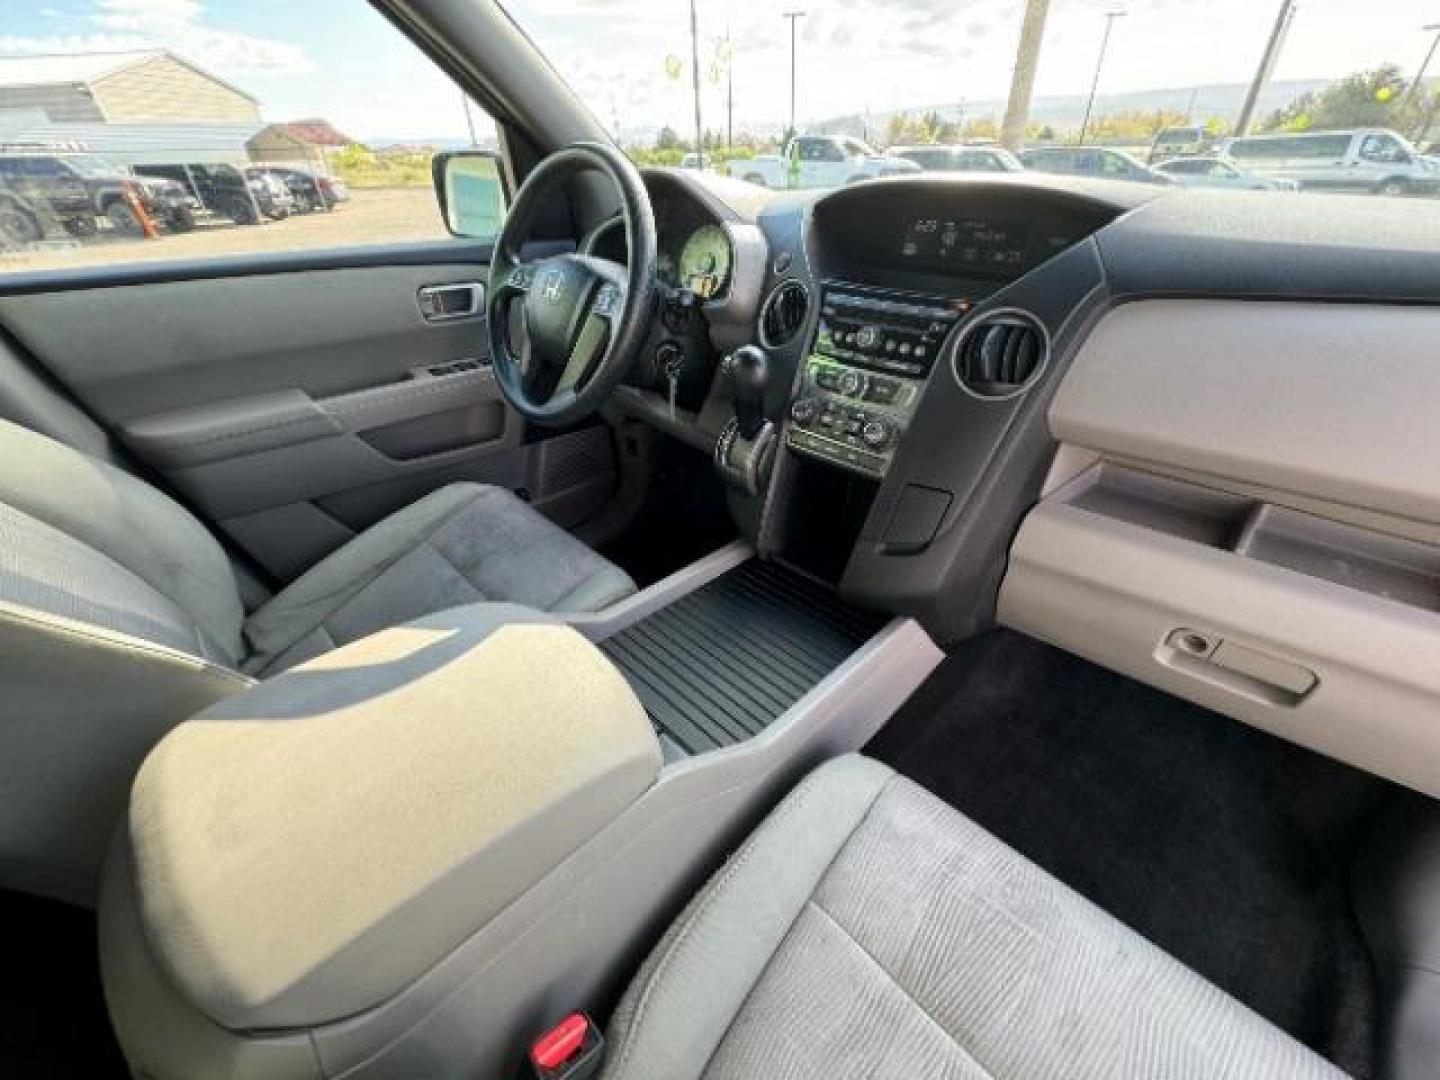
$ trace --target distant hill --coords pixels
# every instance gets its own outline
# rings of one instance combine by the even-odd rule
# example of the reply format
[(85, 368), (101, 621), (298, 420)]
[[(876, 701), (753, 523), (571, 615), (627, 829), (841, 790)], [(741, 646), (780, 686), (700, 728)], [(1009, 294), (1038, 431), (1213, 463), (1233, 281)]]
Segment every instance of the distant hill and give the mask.
[[(470, 149), (471, 145), (468, 139), (449, 137), (406, 137), (379, 135), (362, 138), (361, 142), (373, 151), (412, 151), (422, 149), (434, 151)], [(494, 139), (482, 139), (479, 148), (484, 149), (495, 150), (497, 145)]]
[[(1190, 114), (1197, 122), (1216, 115), (1234, 121), (1242, 107), (1249, 84), (1235, 83), (1170, 88), (1098, 95), (1094, 109), (1095, 116), (1124, 111), (1158, 112), (1165, 109)], [(961, 104), (953, 102), (926, 104), (862, 116), (858, 114), (833, 117), (811, 126), (822, 132), (861, 135), (866, 129), (872, 134), (883, 131), (893, 116), (903, 113), (914, 116), (936, 111), (947, 122), (959, 119)], [(1060, 129), (1077, 128), (1083, 118), (1086, 95), (1038, 97), (1031, 103), (1030, 120)], [(1334, 80), (1286, 80), (1269, 83), (1259, 96), (1257, 120), (1306, 92), (1324, 88)], [(966, 122), (982, 119), (1001, 120), (1006, 103), (1003, 98), (967, 101), (962, 106)]]

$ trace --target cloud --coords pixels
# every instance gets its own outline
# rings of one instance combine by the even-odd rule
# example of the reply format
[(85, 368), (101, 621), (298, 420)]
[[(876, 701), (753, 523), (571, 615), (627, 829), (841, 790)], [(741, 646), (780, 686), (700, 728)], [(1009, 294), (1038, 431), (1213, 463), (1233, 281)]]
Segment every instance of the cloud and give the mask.
[(94, 28), (94, 32), (23, 36), (0, 36), (0, 53), (69, 53), (167, 48), (226, 76), (301, 74), (314, 68), (303, 47), (291, 42), (232, 31), (210, 24), (200, 0), (93, 0), (90, 12), (81, 21)]

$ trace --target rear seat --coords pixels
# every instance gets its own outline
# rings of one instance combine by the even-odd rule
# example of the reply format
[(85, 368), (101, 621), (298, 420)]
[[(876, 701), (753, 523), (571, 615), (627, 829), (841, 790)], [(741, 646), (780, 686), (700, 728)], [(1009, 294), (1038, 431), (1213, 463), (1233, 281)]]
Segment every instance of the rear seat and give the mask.
[(869, 1078), (1003, 1078), (1007, 1080), (1265, 1080), (1343, 1077), (1340, 1071), (1042, 871), (932, 795), (875, 761), (851, 755), (822, 766), (786, 799), (686, 909), (642, 968), (613, 1018), (605, 1080)]

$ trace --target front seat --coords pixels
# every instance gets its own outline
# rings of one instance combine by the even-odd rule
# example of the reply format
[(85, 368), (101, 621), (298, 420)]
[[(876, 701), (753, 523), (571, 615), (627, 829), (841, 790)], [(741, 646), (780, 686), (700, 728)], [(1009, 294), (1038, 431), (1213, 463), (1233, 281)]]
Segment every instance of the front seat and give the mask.
[[(1028, 861), (932, 795), (879, 762), (851, 754), (818, 768), (776, 808), (663, 935), (612, 1016), (603, 1080), (1339, 1080), (1340, 1071)], [(295, 829), (282, 811), (313, 789), (332, 799), (345, 780), (332, 748), (301, 745), (287, 789), (253, 792), (267, 757), (312, 741), (327, 716), (307, 711), (297, 727), (273, 695), (182, 726), (146, 764), (108, 872), (100, 923), (102, 967), (112, 1019), (135, 1076), (260, 1078), (509, 1076), (483, 1055), (521, 981), (539, 980), (530, 1033), (585, 1002), (567, 996), (566, 964), (550, 964), (550, 952), (605, 952), (579, 907), (564, 929), (501, 921), (532, 881), (512, 857), (464, 857), (416, 890), (381, 888), (417, 869), (411, 851), (475, 812), (462, 784), (416, 783), (417, 774), (434, 780), (542, 760), (554, 732), (576, 730), (588, 740), (576, 760), (608, 757), (612, 808), (647, 787), (660, 761), (638, 702), (626, 704), (623, 683), (582, 703), (590, 723), (547, 720), (537, 740), (512, 743), (513, 762), (480, 752), (466, 765), (464, 746), (489, 746), (481, 724), (454, 725), (455, 752), (416, 762), (413, 754), (376, 780), (400, 806), (387, 844), (355, 837), (346, 817), (308, 813)], [(357, 891), (369, 914), (341, 933), (311, 912), (355, 909)], [(576, 817), (559, 830), (566, 846), (608, 819), (604, 812)], [(373, 737), (401, 723), (364, 700)], [(574, 648), (569, 661), (603, 686), (606, 673)], [(314, 867), (318, 890), (296, 897), (296, 872)], [(502, 655), (475, 676), (505, 682), (509, 659)], [(487, 830), (473, 827), (457, 845), (475, 853)], [(422, 997), (424, 1005), (390, 1011), (384, 1001)], [(556, 864), (573, 889), (586, 875)], [(524, 1052), (513, 1032), (508, 1060), (518, 1064)], [(241, 838), (218, 833), (259, 822)], [(556, 831), (553, 817), (533, 837)], [(361, 798), (350, 812), (370, 817)]]
[(377, 630), (446, 608), (486, 601), (508, 601), (546, 612), (596, 611), (636, 591), (629, 576), (503, 489), (471, 483), (452, 484), (421, 499), (352, 539), (246, 618), (231, 564), (219, 543), (194, 516), (165, 494), (122, 470), (20, 426), (0, 420), (0, 686), (5, 702), (0, 738), (0, 885), (85, 902), (92, 900), (100, 862), (136, 770), (151, 746), (175, 723), (258, 680)]
[(1345, 1074), (1077, 894), (922, 788), (874, 760), (850, 755), (818, 769), (780, 805), (683, 912), (643, 966), (612, 1017), (604, 1080), (909, 1080), (915, 1078), (1046, 1080), (1342, 1080)]

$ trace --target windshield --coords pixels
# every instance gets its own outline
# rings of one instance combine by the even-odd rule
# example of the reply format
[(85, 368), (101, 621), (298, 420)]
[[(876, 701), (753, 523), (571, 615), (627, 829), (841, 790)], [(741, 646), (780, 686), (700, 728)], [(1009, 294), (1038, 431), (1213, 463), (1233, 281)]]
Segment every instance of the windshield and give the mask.
[[(970, 5), (923, 0), (817, 0), (794, 10), (755, 0), (502, 0), (502, 4), (638, 164), (679, 165), (685, 154), (703, 146), (715, 170), (765, 187), (822, 189), (884, 174), (892, 147), (922, 169), (938, 171), (974, 168), (957, 154), (919, 152), (984, 141), (1017, 153), (1085, 147), (1117, 152), (1142, 165), (1180, 157), (1210, 158), (1228, 148), (1280, 190), (1433, 198), (1440, 189), (1433, 166), (1414, 149), (1440, 139), (1440, 58), (1430, 50), (1440, 33), (1433, 7), (1422, 0), (1385, 0), (1362, 6), (1350, 0), (1219, 0), (1203, 5), (1174, 0), (1103, 4), (1089, 0), (980, 0)], [(1046, 156), (1046, 169), (1153, 185), (1157, 176), (1122, 157)], [(1177, 179), (1224, 178), (1229, 170), (1170, 169)], [(1236, 190), (1267, 191), (1262, 183)]]

